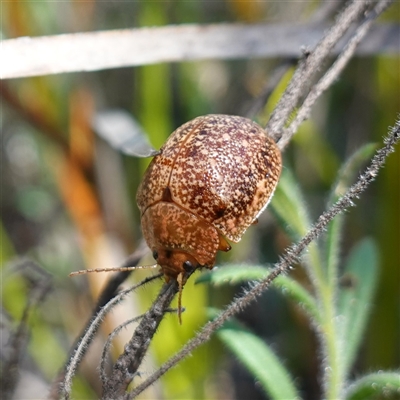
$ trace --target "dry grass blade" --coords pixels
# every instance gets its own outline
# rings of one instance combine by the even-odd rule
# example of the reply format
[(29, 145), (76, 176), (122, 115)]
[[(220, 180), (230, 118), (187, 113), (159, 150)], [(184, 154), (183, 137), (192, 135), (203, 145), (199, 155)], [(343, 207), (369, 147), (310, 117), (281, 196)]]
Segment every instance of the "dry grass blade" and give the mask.
[[(68, 34), (35, 38), (25, 37), (3, 40), (0, 55), (2, 62), (0, 66), (0, 78), (5, 79), (81, 71), (92, 71), (113, 68), (169, 62), (209, 59), (228, 59), (258, 57), (300, 57), (303, 43), (314, 46), (328, 26), (317, 26), (270, 25), (262, 24), (246, 25), (236, 24), (186, 25)], [(386, 52), (397, 52), (398, 27), (382, 25), (376, 29), (371, 39), (371, 43), (360, 49), (360, 54), (370, 54)], [(274, 38), (274, 40), (265, 40), (265, 38)]]

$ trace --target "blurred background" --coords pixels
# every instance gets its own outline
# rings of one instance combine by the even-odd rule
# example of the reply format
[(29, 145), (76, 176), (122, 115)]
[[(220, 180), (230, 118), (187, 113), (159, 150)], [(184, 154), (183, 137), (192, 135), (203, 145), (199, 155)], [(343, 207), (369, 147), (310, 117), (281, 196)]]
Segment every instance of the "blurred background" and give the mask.
[[(98, 111), (118, 108), (129, 112), (143, 127), (154, 147), (158, 149), (175, 128), (194, 117), (209, 113), (246, 114), (262, 91), (272, 72), (283, 60), (277, 59), (224, 60), (215, 60), (165, 64), (91, 72), (16, 79), (1, 82), (1, 244), (2, 286), (2, 357), (7, 357), (8, 339), (17, 326), (38, 282), (46, 282), (48, 288), (28, 318), (29, 336), (20, 377), (28, 381), (32, 398), (41, 397), (65, 361), (67, 352), (90, 316), (100, 290), (109, 276), (105, 273), (68, 278), (70, 272), (87, 268), (117, 267), (135, 249), (142, 237), (135, 197), (138, 184), (149, 160), (121, 155), (93, 132), (91, 121)], [(330, 188), (342, 163), (361, 145), (370, 142), (382, 143), (382, 137), (394, 123), (400, 109), (400, 64), (398, 56), (378, 55), (353, 59), (340, 78), (315, 106), (311, 120), (305, 123), (284, 153), (284, 167), (292, 170), (305, 194), (313, 220), (323, 211)], [(1, 39), (172, 24), (232, 22), (306, 23), (320, 5), (318, 1), (265, 2), (227, 1), (209, 2), (194, 1), (76, 2), (33, 2), (13, 1), (2, 4)], [(354, 243), (367, 236), (377, 239), (380, 255), (379, 284), (363, 345), (353, 373), (354, 377), (366, 371), (398, 368), (400, 364), (400, 295), (399, 249), (400, 237), (400, 154), (392, 154), (376, 181), (348, 214), (343, 237), (343, 259)], [(270, 290), (238, 318), (249, 328), (273, 346), (295, 378), (305, 400), (320, 397), (318, 374), (319, 352), (316, 339), (306, 317), (277, 290)], [(141, 398), (190, 399), (266, 399), (254, 379), (217, 339), (212, 339), (145, 393)], [(211, 287), (195, 283), (196, 276), (186, 286), (183, 295), (184, 313), (182, 327), (174, 314), (165, 318), (155, 338), (141, 374), (144, 378), (179, 349), (207, 320), (207, 307), (221, 307), (228, 304), (240, 287)], [(74, 399), (98, 398), (100, 389), (97, 371), (101, 349), (107, 334), (120, 323), (146, 310), (162, 285), (161, 280), (139, 290), (116, 309), (106, 320), (75, 380)], [(219, 264), (230, 262), (273, 263), (291, 242), (268, 210), (257, 226), (250, 228), (241, 242), (219, 260)], [(252, 117), (264, 125), (291, 74), (290, 68), (261, 112)], [(380, 20), (399, 23), (400, 7), (396, 2)], [(114, 343), (113, 356), (118, 355), (131, 332), (127, 328)], [(152, 273), (141, 271), (132, 274), (127, 286)], [(152, 264), (150, 254), (141, 264)]]

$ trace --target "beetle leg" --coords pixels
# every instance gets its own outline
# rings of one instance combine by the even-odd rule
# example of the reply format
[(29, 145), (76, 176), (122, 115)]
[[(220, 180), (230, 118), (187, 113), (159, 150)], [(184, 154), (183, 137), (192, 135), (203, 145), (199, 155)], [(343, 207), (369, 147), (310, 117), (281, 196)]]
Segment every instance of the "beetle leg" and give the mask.
[(180, 272), (177, 277), (177, 281), (179, 286), (178, 301), (178, 317), (180, 325), (182, 325), (182, 315), (181, 317), (182, 311), (182, 307), (181, 302), (182, 298), (183, 282), (184, 273), (182, 272)]
[(231, 246), (230, 245), (225, 238), (221, 235), (219, 235), (219, 245), (218, 250), (221, 251), (227, 252), (227, 251), (231, 250)]

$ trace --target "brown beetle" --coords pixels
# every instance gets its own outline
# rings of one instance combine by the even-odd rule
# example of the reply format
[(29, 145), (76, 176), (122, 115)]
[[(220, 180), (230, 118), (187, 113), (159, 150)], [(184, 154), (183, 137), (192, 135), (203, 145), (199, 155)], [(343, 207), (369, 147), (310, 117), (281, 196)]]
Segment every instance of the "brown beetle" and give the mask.
[(281, 169), (281, 154), (274, 141), (268, 137), (262, 127), (244, 117), (225, 115), (206, 115), (194, 119), (175, 130), (148, 167), (137, 193), (137, 201), (141, 214), (141, 222), (144, 237), (167, 280), (177, 279), (182, 289), (184, 272), (201, 267), (213, 268), (218, 250), (227, 252), (231, 248), (226, 239), (236, 242), (240, 241), (242, 235), (266, 207), (271, 198), (278, 181)]

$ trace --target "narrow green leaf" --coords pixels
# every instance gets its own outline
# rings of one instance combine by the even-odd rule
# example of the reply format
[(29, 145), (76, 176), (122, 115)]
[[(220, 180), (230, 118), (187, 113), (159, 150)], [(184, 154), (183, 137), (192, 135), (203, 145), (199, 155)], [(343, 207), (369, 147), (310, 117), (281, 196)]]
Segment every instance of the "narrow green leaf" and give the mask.
[(311, 225), (301, 191), (291, 172), (287, 169), (283, 169), (278, 186), (277, 187), (271, 202), (271, 208), (273, 212), (282, 223), (284, 228), (293, 240), (296, 241), (300, 239), (307, 231)]
[(373, 143), (368, 143), (359, 148), (355, 153), (353, 153), (340, 170), (337, 176), (337, 180), (330, 195), (328, 204), (332, 204), (338, 200), (341, 196), (345, 194), (348, 189), (353, 182), (361, 166), (371, 158), (377, 148), (377, 144)]
[(279, 400), (284, 399), (299, 399), (300, 397), (294, 385), (293, 380), (289, 373), (268, 345), (250, 331), (241, 326), (237, 321), (231, 321), (217, 331), (217, 335), (221, 340), (238, 358), (246, 367), (260, 384), (265, 392), (273, 399)]
[[(284, 169), (274, 195), (271, 202), (271, 208), (273, 212), (281, 222), (283, 227), (294, 242), (300, 240), (308, 231), (311, 225), (310, 219), (308, 213), (300, 188), (293, 176), (288, 169)], [(315, 241), (308, 246), (308, 251), (303, 257), (304, 265), (309, 276), (312, 284), (316, 285), (324, 279), (324, 275), (319, 248)]]
[(6, 262), (10, 260), (15, 254), (15, 250), (13, 246), (13, 244), (8, 234), (4, 228), (3, 222), (0, 219), (0, 244), (1, 242), (0, 251), (0, 270), (3, 270), (4, 267)]
[(264, 279), (268, 274), (270, 270), (263, 266), (253, 265), (240, 264), (236, 265), (235, 264), (231, 264), (221, 267), (217, 267), (212, 270), (213, 271), (202, 273), (195, 283), (203, 283), (205, 282), (210, 283), (214, 286), (220, 286), (226, 284), (230, 284), (232, 285), (245, 282)]
[(317, 176), (320, 181), (326, 185), (329, 185), (332, 181), (340, 165), (337, 155), (332, 147), (321, 132), (317, 126), (312, 120), (308, 120), (300, 126), (298, 131), (293, 139), (293, 143), (299, 151), (301, 159), (299, 160), (303, 167), (310, 171), (310, 174)]
[[(377, 144), (366, 144), (356, 151), (347, 161), (339, 171), (336, 182), (331, 193), (327, 204), (330, 205), (337, 201), (348, 189), (353, 182), (362, 164), (371, 158), (377, 147)], [(344, 219), (344, 215), (338, 215), (328, 226), (325, 244), (327, 263), (328, 281), (331, 285), (336, 284), (340, 254), (340, 240)]]
[(296, 281), (289, 277), (284, 275), (281, 275), (275, 279), (274, 284), (278, 288), (282, 289), (282, 293), (296, 303), (301, 309), (305, 311), (314, 323), (321, 323), (321, 319), (319, 309), (315, 298), (311, 295), (309, 291), (307, 290)]
[[(219, 286), (225, 284), (236, 284), (256, 280), (261, 280), (267, 277), (271, 270), (263, 266), (251, 265), (242, 265), (229, 265), (222, 267), (216, 268), (212, 271), (202, 274), (196, 281), (196, 283), (201, 283), (208, 282), (215, 286)], [(320, 321), (319, 311), (315, 300), (309, 292), (295, 280), (285, 275), (280, 275), (273, 282), (274, 286), (282, 290), (282, 293), (296, 303), (315, 321)]]
[(369, 374), (360, 378), (356, 381), (349, 385), (346, 391), (346, 400), (367, 400), (390, 399), (400, 399), (400, 372), (385, 371), (383, 372), (378, 372)]
[(360, 344), (375, 291), (377, 281), (378, 263), (378, 251), (373, 239), (365, 239), (357, 245), (352, 251), (347, 262), (342, 281), (342, 287), (339, 294), (339, 326), (340, 342), (342, 346), (343, 362), (344, 374), (347, 374), (353, 362)]

